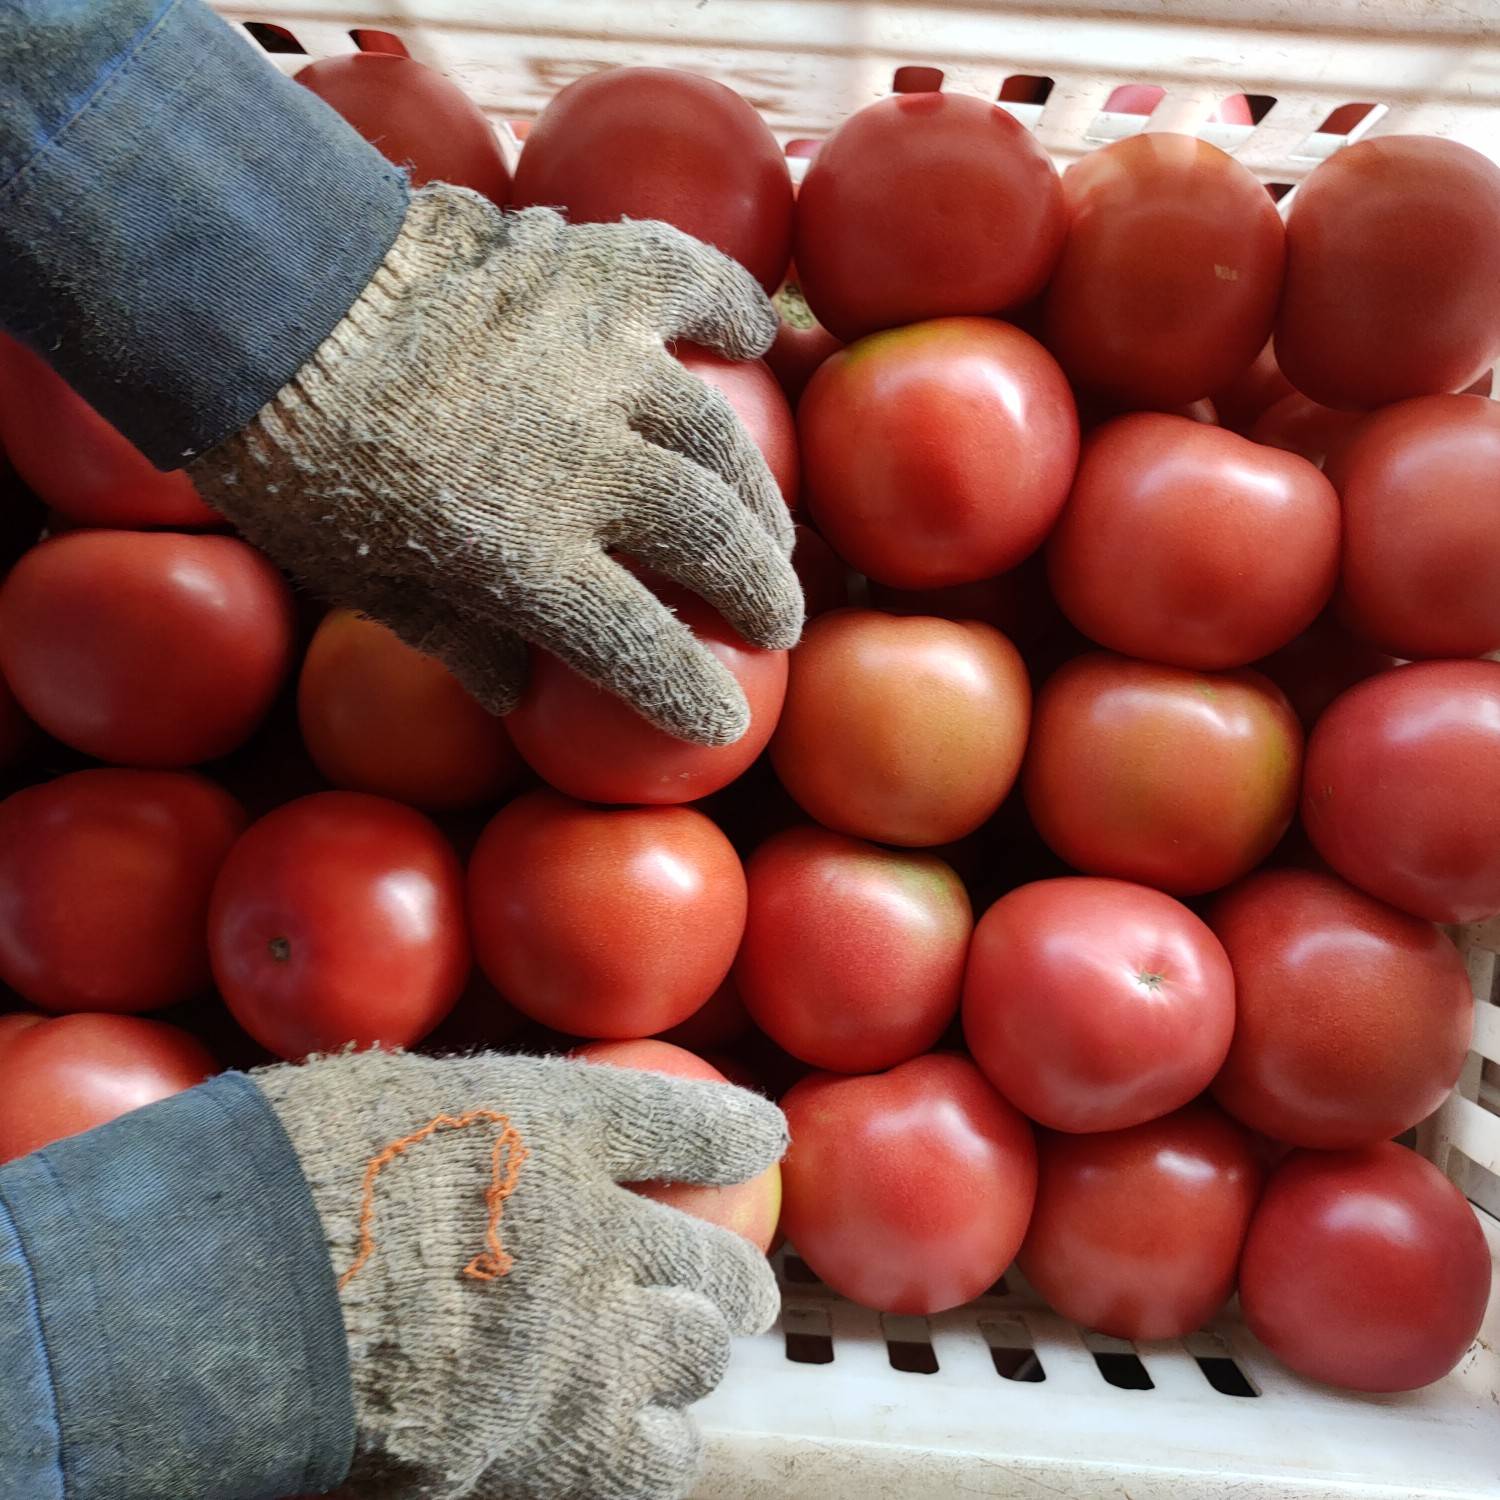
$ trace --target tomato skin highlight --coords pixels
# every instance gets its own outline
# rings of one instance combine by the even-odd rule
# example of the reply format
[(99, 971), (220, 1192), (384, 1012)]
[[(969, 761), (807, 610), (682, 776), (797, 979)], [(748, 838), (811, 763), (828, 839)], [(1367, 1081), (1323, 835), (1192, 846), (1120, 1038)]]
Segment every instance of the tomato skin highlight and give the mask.
[(295, 634), (291, 591), (264, 555), (232, 537), (160, 532), (78, 531), (42, 542), (20, 558), (0, 589), (0, 668), (21, 706), (44, 730), (76, 749), (116, 765), (173, 770), (217, 758), (240, 746), (260, 724), (291, 665)]
[(289, 803), (256, 822), (233, 848), (216, 882), (209, 914), (209, 939), (215, 977), (226, 1004), (248, 1034), (281, 1058), (295, 1059), (352, 1045), (358, 1048), (411, 1046), (431, 1032), (453, 1007), (469, 976), (471, 959), (464, 914), (462, 872), (452, 848), (433, 824), (408, 806), (360, 793), (339, 791), (314, 794)]
[(1212, 1092), (1223, 1109), (1266, 1136), (1295, 1146), (1335, 1150), (1391, 1139), (1439, 1108), (1459, 1077), (1473, 1031), (1473, 999), (1464, 963), (1453, 943), (1435, 927), (1362, 893), (1333, 876), (1298, 870), (1264, 870), (1217, 896), (1208, 922), (1224, 944), (1235, 972), (1236, 1012), (1234, 1039)]
[(1019, 1259), (1020, 1269), (1053, 1308), (1067, 1318), (1110, 1335), (1131, 1340), (1177, 1338), (1204, 1325), (1233, 1294), (1239, 1258), (1263, 1182), (1263, 1168), (1249, 1133), (1210, 1105), (1199, 1102), (1161, 1118), (1123, 1130), (1079, 1135), (1040, 1131), (1037, 1205)]
[(0, 1054), (5, 1083), (0, 1092), (0, 1163), (28, 1154), (62, 1138), (90, 1130), (128, 1112), (197, 1085), (218, 1071), (218, 1063), (196, 1039), (174, 1025), (137, 1016), (80, 1013), (49, 1019), (11, 1030)]
[(1493, 274), (1493, 247), (1500, 239), (1500, 168), (1464, 144), (1432, 137), (1389, 135), (1349, 145), (1318, 166), (1300, 186), (1287, 218), (1287, 268), (1275, 339), (1275, 358), (1295, 388), (1322, 406), (1363, 411), (1415, 396), (1463, 390), (1500, 357), (1500, 282)]
[(1488, 661), (1415, 662), (1366, 679), (1345, 692), (1324, 712), (1309, 740), (1302, 797), (1302, 822), (1319, 855), (1351, 884), (1400, 909), (1434, 922), (1468, 923), (1500, 913), (1500, 664)]
[(798, 409), (806, 494), (814, 522), (835, 551), (871, 579), (898, 589), (925, 589), (985, 579), (1017, 565), (1042, 543), (1064, 506), (1078, 454), (1078, 416), (1066, 379), (1048, 352), (1025, 332), (999, 321), (956, 316), (874, 334), (827, 359), (809, 383)]
[(1283, 277), (1286, 238), (1275, 205), (1254, 175), (1222, 150), (1193, 136), (1149, 131), (1092, 151), (1069, 168), (1061, 182), (1069, 220), (1065, 246), (1045, 296), (1043, 340), (1076, 385), (1133, 407), (1170, 409), (1212, 394), (1246, 369), (1271, 334)]
[(1344, 1152), (1294, 1152), (1272, 1174), (1248, 1234), (1240, 1274), (1240, 1299), (1248, 1327), (1285, 1365), (1311, 1379), (1355, 1390), (1385, 1392), (1416, 1389), (1441, 1378), (1456, 1366), (1480, 1330), (1491, 1288), (1491, 1262), (1484, 1234), (1464, 1196), (1430, 1162), (1395, 1143), (1383, 1142)]
[(592, 73), (560, 89), (530, 128), (515, 172), (512, 205), (559, 207), (572, 223), (611, 222), (619, 219), (662, 220), (715, 247), (744, 265), (769, 293), (782, 281), (791, 253), (793, 191), (787, 162), (770, 129), (742, 96), (712, 80), (669, 68), (617, 67)]
[(965, 956), (973, 923), (969, 898), (953, 869), (931, 854), (885, 849), (808, 824), (775, 835), (760, 845), (746, 866), (749, 897), (747, 925), (734, 968), (735, 983), (752, 1018), (781, 1048), (815, 1067), (843, 1073), (874, 1073), (916, 1056), (937, 1044), (957, 1010)]
[(922, 1315), (963, 1304), (989, 1288), (1009, 1265), (1025, 1233), (1036, 1191), (1036, 1151), (1030, 1124), (986, 1082), (975, 1065), (957, 1055), (936, 1053), (916, 1058), (880, 1075), (853, 1077), (814, 1074), (794, 1086), (782, 1101), (793, 1140), (783, 1166), (783, 1227), (788, 1240), (827, 1285), (855, 1302), (884, 1311)]
[(934, 92), (893, 95), (857, 111), (824, 140), (797, 192), (795, 259), (807, 303), (823, 326), (846, 342), (879, 329), (950, 315), (1001, 313), (1022, 306), (1042, 289), (1062, 247), (1065, 225), (1058, 175), (1045, 151), (1010, 114), (992, 103), (965, 95)]
[(1205, 924), (1183, 905), (1158, 891), (1121, 881), (1067, 877), (1020, 885), (991, 906), (976, 927), (964, 981), (964, 1036), (975, 1060), (995, 1087), (1037, 1124), (1059, 1131), (1088, 1132), (1123, 1129), (1166, 1114), (1200, 1095), (1222, 1065), (1235, 1025), (1234, 975), (1222, 946)]
[(503, 997), (534, 1020), (575, 1036), (614, 1039), (647, 1037), (684, 1021), (705, 1002), (728, 974), (745, 924), (746, 890), (743, 869), (726, 837), (702, 814), (684, 807), (596, 808), (546, 791), (525, 794), (500, 811), (484, 830), (469, 864), (468, 895), (477, 960)]

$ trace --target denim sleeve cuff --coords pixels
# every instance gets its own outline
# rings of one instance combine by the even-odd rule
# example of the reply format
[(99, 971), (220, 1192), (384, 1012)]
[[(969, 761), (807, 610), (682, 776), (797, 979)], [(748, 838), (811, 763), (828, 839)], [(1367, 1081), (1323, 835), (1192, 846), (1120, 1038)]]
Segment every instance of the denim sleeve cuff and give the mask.
[(0, 325), (33, 347), (161, 468), (175, 468), (243, 427), (303, 365), (358, 297), (396, 237), (410, 198), (406, 179), (308, 90), (281, 76), (199, 0), (0, 0), (0, 57), (6, 58), (4, 108), (0, 108)]
[(316, 1211), (290, 1142), (260, 1091), (243, 1074), (230, 1074), (0, 1168), (0, 1309), (18, 1320), (0, 1339), (16, 1362), (5, 1367), (7, 1425), (18, 1414), (16, 1452), (0, 1440), (0, 1490), (51, 1500), (142, 1500), (223, 1493), (279, 1495), (330, 1490), (346, 1478), (353, 1451), (354, 1420), (345, 1335), (334, 1278)]

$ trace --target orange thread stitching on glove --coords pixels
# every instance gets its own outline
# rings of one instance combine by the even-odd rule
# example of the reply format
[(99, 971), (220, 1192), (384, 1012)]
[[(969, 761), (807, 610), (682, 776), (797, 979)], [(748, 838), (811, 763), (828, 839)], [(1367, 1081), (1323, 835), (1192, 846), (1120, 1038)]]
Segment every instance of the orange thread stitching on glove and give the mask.
[(457, 1117), (442, 1113), (416, 1132), (392, 1142), (368, 1161), (364, 1177), (359, 1221), (360, 1243), (356, 1258), (340, 1279), (337, 1287), (342, 1291), (372, 1257), (376, 1248), (374, 1229), (376, 1181), (382, 1171), (414, 1145), (445, 1129), (463, 1129), (482, 1122), (503, 1127), (491, 1151), (491, 1180), (485, 1192), (487, 1215), (484, 1251), (472, 1259), (464, 1269), (465, 1276), (489, 1282), (507, 1274), (514, 1264), (513, 1257), (504, 1249), (498, 1232), (504, 1203), (517, 1184), (521, 1168), (529, 1154), (517, 1130), (511, 1124), (507, 1116), (485, 1109), (473, 1109)]

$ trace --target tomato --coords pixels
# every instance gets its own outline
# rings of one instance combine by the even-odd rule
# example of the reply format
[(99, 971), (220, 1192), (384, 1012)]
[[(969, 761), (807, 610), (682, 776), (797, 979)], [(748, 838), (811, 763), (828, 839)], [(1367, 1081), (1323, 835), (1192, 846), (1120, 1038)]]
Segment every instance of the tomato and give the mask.
[(1454, 141), (1393, 134), (1347, 146), (1318, 166), (1293, 198), (1287, 221), (1287, 270), (1275, 341), (1276, 360), (1294, 386), (1316, 403), (1347, 409), (1367, 409), (1413, 396), (1461, 390), (1500, 357), (1500, 280), (1494, 275), (1493, 248), (1500, 236), (1500, 169), (1477, 152)]
[(789, 167), (771, 131), (746, 100), (720, 83), (682, 71), (647, 67), (615, 67), (588, 74), (559, 91), (531, 127), (516, 170), (512, 201), (517, 206), (543, 205), (561, 208), (572, 222), (608, 222), (623, 218), (665, 221), (723, 251), (746, 267), (769, 293), (779, 285), (790, 258), (793, 198)]
[(1023, 1116), (993, 1090), (973, 1064), (957, 1055), (935, 1054), (914, 1059), (882, 1074), (858, 1078), (812, 1074), (783, 1098), (793, 1143), (783, 1164), (783, 1230), (802, 1258), (835, 1292), (867, 1306), (894, 1313), (929, 1314), (962, 1304), (990, 1288), (1010, 1263), (1026, 1231), (1036, 1189), (1036, 1151), (1030, 1126)]
[(0, 978), (33, 1004), (49, 1011), (143, 1012), (177, 1004), (209, 988), (210, 974), (204, 929), (213, 881), (247, 819), (231, 795), (204, 779), (190, 774), (101, 769), (81, 771), (17, 792), (0, 804)]
[(431, 810), (465, 809), (496, 800), (516, 782), (521, 766), (502, 722), (483, 709), (440, 662), (402, 643), (388, 628), (349, 609), (335, 609), (327, 615), (310, 642), (298, 685), (298, 714), (303, 741), (318, 768), (334, 786), (385, 796)]
[(361, 52), (318, 59), (299, 70), (294, 79), (327, 103), (390, 161), (409, 170), (414, 188), (438, 180), (471, 189), (504, 206), (512, 180), (494, 128), (479, 107), (447, 76), (409, 57), (375, 52)]
[(1316, 468), (1298, 457), (1259, 447), (1238, 435), (1177, 416), (1141, 412), (1104, 424), (1086, 439), (1070, 498), (1046, 547), (1049, 575), (1056, 600), (1076, 628), (1102, 645), (1121, 653), (1179, 666), (1212, 669), (1243, 665), (1283, 645), (1312, 623), (1333, 592), (1338, 573), (1340, 520), (1338, 495)]
[(750, 706), (750, 726), (740, 739), (726, 746), (706, 747), (681, 741), (648, 722), (617, 696), (596, 686), (549, 653), (533, 649), (528, 680), (521, 699), (507, 721), (511, 739), (528, 764), (558, 790), (591, 802), (677, 804), (706, 796), (737, 778), (765, 748), (780, 715), (788, 676), (788, 653), (750, 647), (710, 606), (685, 590), (654, 579), (653, 589), (737, 680)]
[(425, 1037), (451, 1010), (471, 972), (460, 865), (450, 845), (424, 816), (401, 804), (357, 792), (318, 793), (290, 803), (256, 822), (231, 851), (213, 891), (208, 929), (214, 976), (231, 1013), (251, 1036), (284, 1059), (345, 1047), (409, 1046)]
[(795, 421), (786, 395), (764, 360), (735, 361), (708, 349), (680, 342), (673, 351), (682, 366), (722, 394), (760, 451), (789, 508), (795, 509), (799, 498), (800, 468)]
[(843, 342), (823, 327), (812, 313), (799, 284), (788, 276), (772, 298), (780, 318), (775, 340), (765, 356), (765, 363), (780, 384), (794, 410), (808, 382), (819, 366), (831, 355), (843, 347)]
[(1285, 693), (1305, 731), (1310, 731), (1317, 719), (1336, 698), (1354, 684), (1396, 665), (1396, 659), (1352, 635), (1330, 612), (1325, 612), (1305, 632), (1255, 665)]
[(1451, 942), (1431, 924), (1398, 911), (1330, 876), (1299, 869), (1258, 872), (1218, 897), (1208, 917), (1234, 967), (1237, 1003), (1234, 1040), (1213, 1091), (1223, 1108), (1264, 1135), (1298, 1146), (1333, 1150), (1390, 1139), (1433, 1113), (1451, 1091), (1466, 1057), (1473, 1025), (1473, 1002), (1464, 962)]
[(1042, 1297), (1062, 1316), (1114, 1337), (1133, 1340), (1175, 1339), (1204, 1325), (1232, 1295), (1240, 1253), (1263, 1180), (1263, 1169), (1249, 1134), (1209, 1105), (1197, 1102), (1167, 1116), (1122, 1130), (1088, 1134), (1039, 1133), (1037, 1205), (1019, 1259), (1020, 1269)]
[(662, 1032), (657, 1039), (700, 1054), (732, 1046), (746, 1037), (753, 1029), (750, 1017), (744, 1006), (732, 977), (727, 977), (710, 997), (685, 1020)]
[(1483, 655), (1500, 648), (1500, 404), (1478, 396), (1438, 395), (1400, 403), (1366, 418), (1329, 471), (1339, 488), (1345, 517), (1340, 607), (1343, 620), (1378, 647), (1405, 658)]
[(24, 710), (47, 732), (84, 753), (123, 765), (168, 768), (188, 766), (226, 754), (247, 739), (265, 715), (291, 663), (293, 632), (292, 597), (282, 577), (260, 553), (232, 537), (136, 532), (82, 531), (46, 541), (21, 558), (0, 588), (0, 668)]
[(825, 139), (798, 190), (794, 255), (807, 301), (819, 320), (839, 338), (849, 340), (882, 328), (950, 315), (999, 313), (1018, 307), (1040, 292), (1058, 257), (1065, 230), (1060, 188), (1052, 161), (1030, 133), (1003, 108), (974, 96), (927, 92), (894, 95), (858, 110)]
[(222, 519), (203, 502), (185, 471), (161, 472), (31, 350), (0, 332), (0, 445), (21, 477), (38, 496), (76, 525), (111, 527), (204, 527), (222, 524)]
[(989, 907), (975, 930), (964, 983), (963, 1020), (966, 1044), (992, 1085), (1043, 1127), (1072, 1132), (1119, 1130), (1167, 1114), (1202, 1093), (1223, 1062), (1235, 1023), (1234, 977), (1222, 946), (1199, 918), (1174, 899), (1150, 888), (1115, 880), (1063, 878), (1022, 885)]
[(1212, 891), (1249, 871), (1275, 847), (1295, 813), (1303, 737), (1286, 698), (1265, 677), (1248, 669), (1209, 675), (1094, 652), (1063, 665), (1039, 693), (1023, 779), (1026, 806), (1041, 836), (1058, 855), (1082, 872), (1139, 881), (1180, 896)]
[(1309, 741), (1302, 799), (1302, 820), (1317, 851), (1338, 874), (1372, 895), (1433, 922), (1466, 923), (1500, 913), (1500, 663), (1448, 661), (1410, 664), (1365, 680), (1338, 698), (1319, 721)]
[(806, 824), (775, 835), (761, 844), (746, 866), (749, 900), (746, 928), (734, 970), (736, 984), (753, 1021), (788, 1053), (817, 1067), (843, 1073), (877, 1072), (929, 1050), (942, 1036), (957, 1010), (973, 914), (962, 882), (950, 866), (930, 854), (886, 849)]
[(1228, 429), (1242, 434), (1247, 433), (1260, 415), (1286, 397), (1296, 393), (1276, 363), (1273, 344), (1269, 339), (1254, 360), (1228, 383), (1211, 394), (1220, 424)]
[(1056, 363), (1034, 339), (1008, 324), (976, 318), (949, 318), (874, 335), (829, 358), (812, 379), (798, 409), (806, 491), (814, 520), (833, 548), (857, 570), (893, 588), (915, 589), (981, 580), (1016, 565), (1042, 542), (1063, 507), (1077, 459), (1078, 423), (1072, 396)]
[(546, 791), (517, 798), (489, 823), (473, 853), (468, 876), (469, 904), (478, 964), (506, 998), (534, 1020), (580, 1037), (647, 1037), (684, 1021), (707, 1000), (728, 973), (745, 924), (746, 892), (744, 873), (728, 839), (701, 813), (681, 807), (593, 808)]
[(11, 1040), (22, 1032), (48, 1019), (45, 1015), (26, 1011), (16, 1011), (0, 1015), (0, 1051), (4, 1048)]
[(12, 1030), (0, 1058), (0, 1163), (25, 1155), (62, 1138), (89, 1130), (124, 1114), (194, 1086), (219, 1070), (214, 1058), (196, 1039), (173, 1025), (135, 1016), (74, 1014)]
[(828, 828), (881, 842), (910, 846), (938, 844), (964, 836), (994, 813), (1014, 782), (1025, 746), (1030, 713), (1030, 690), (1021, 658), (1003, 634), (979, 623), (890, 616), (867, 610), (845, 610), (812, 621), (791, 656), (786, 703), (769, 751), (779, 778), (803, 810)]
[(1169, 407), (1196, 400), (1228, 384), (1254, 360), (1272, 332), (1285, 260), (1284, 231), (1274, 203), (1254, 174), (1217, 147), (1191, 136), (1151, 131), (1093, 151), (1071, 166), (1061, 181), (1068, 217), (1067, 242), (1045, 295), (1043, 340), (1075, 384), (1136, 407)]
[(1255, 443), (1295, 454), (1325, 470), (1351, 437), (1363, 418), (1363, 413), (1343, 411), (1317, 404), (1299, 393), (1294, 393), (1274, 403), (1251, 424), (1248, 435)]
[(803, 590), (807, 619), (844, 607), (849, 603), (850, 581), (849, 569), (822, 537), (812, 527), (798, 522), (795, 527), (796, 538), (792, 562)]
[(1273, 1172), (1250, 1229), (1240, 1271), (1241, 1304), (1249, 1329), (1282, 1361), (1308, 1378), (1358, 1390), (1386, 1392), (1414, 1389), (1439, 1379), (1457, 1365), (1479, 1332), (1491, 1288), (1491, 1263), (1483, 1231), (1464, 1196), (1428, 1160), (1386, 1141), (1345, 1152), (1296, 1152)]
[[(737, 1232), (765, 1253), (772, 1243), (780, 1216), (782, 1191), (780, 1166), (774, 1163), (752, 1181), (726, 1186), (654, 1181), (629, 1185), (633, 1191), (710, 1223)], [(596, 1041), (577, 1049), (572, 1055), (588, 1063), (660, 1073), (675, 1077), (729, 1084), (729, 1080), (716, 1068), (692, 1052), (661, 1040)]]

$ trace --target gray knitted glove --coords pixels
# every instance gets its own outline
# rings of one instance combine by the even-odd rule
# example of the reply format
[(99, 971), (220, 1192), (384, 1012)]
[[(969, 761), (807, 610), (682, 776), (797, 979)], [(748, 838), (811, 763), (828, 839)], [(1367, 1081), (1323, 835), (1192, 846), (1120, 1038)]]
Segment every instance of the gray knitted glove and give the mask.
[(246, 429), (199, 459), (190, 471), (202, 494), (272, 557), (321, 593), (378, 617), (409, 643), (442, 659), (493, 712), (508, 712), (524, 684), (527, 641), (546, 648), (674, 734), (713, 745), (739, 737), (749, 712), (731, 675), (611, 552), (626, 553), (698, 592), (751, 642), (780, 649), (796, 643), (803, 617), (788, 512), (762, 459), (722, 396), (679, 366), (664, 343), (682, 337), (742, 359), (763, 353), (776, 331), (776, 314), (750, 274), (717, 251), (659, 222), (571, 226), (547, 208), (508, 214), (464, 189), (434, 184), (415, 194), (402, 230), (370, 285), (313, 357)]
[(371, 1051), (266, 1068), (253, 1075), (291, 1136), (322, 1220), (341, 1293), (350, 1350), (358, 1436), (352, 1486), (362, 1500), (661, 1500), (686, 1494), (695, 1476), (701, 1444), (685, 1406), (713, 1389), (725, 1371), (731, 1332), (762, 1331), (774, 1318), (779, 1298), (766, 1261), (746, 1240), (620, 1188), (619, 1182), (657, 1178), (723, 1183), (747, 1180), (783, 1155), (784, 1118), (770, 1102), (737, 1088), (574, 1062), (488, 1055), (443, 1059)]

